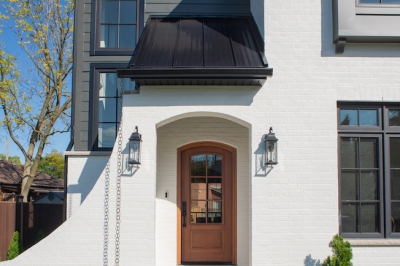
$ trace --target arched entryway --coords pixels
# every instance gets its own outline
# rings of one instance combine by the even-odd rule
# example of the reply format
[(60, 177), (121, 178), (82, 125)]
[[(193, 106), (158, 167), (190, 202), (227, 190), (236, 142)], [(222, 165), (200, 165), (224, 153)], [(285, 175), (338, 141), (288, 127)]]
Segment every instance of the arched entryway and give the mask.
[(178, 180), (177, 184), (178, 198), (178, 233), (178, 250), (181, 251), (180, 263), (192, 262), (213, 263), (217, 262), (236, 263), (236, 205), (236, 149), (227, 145), (215, 142), (197, 142), (178, 148)]

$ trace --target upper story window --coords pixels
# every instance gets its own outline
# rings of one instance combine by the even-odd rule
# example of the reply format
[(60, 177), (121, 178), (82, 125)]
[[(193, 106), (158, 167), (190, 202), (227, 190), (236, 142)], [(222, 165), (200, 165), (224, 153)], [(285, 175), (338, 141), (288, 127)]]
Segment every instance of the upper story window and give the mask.
[(399, 27), (400, 23), (400, 0), (332, 0), (333, 8), (333, 42), (336, 43), (336, 53), (344, 53), (344, 48), (346, 43), (400, 43)]
[(371, 238), (380, 237), (400, 237), (400, 111), (400, 104), (393, 104), (339, 103), (338, 108), (339, 154), (340, 220), (340, 233), (346, 237), (367, 237)]
[(92, 27), (93, 37), (91, 40), (92, 44), (91, 51), (91, 55), (132, 55), (139, 37), (140, 32), (143, 27), (143, 0), (96, 0), (94, 3), (92, 13)]

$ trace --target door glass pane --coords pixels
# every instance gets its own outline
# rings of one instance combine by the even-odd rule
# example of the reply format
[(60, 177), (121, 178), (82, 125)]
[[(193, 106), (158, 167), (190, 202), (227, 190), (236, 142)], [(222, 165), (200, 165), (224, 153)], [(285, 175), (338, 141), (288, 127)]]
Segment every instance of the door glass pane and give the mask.
[(361, 138), (360, 141), (360, 167), (363, 168), (377, 168), (377, 140), (374, 138)]
[(342, 203), (342, 211), (341, 209), (342, 217), (342, 232), (347, 233), (352, 233), (359, 232), (359, 229), (357, 225), (358, 219), (358, 204), (356, 203)]
[(208, 215), (208, 223), (222, 223), (222, 201), (209, 201)]
[(119, 27), (120, 30), (119, 35), (119, 47), (135, 47), (136, 39), (136, 26), (134, 25), (122, 25), (120, 26)]
[(342, 171), (341, 176), (341, 199), (344, 200), (357, 200), (359, 199), (358, 194), (358, 179), (359, 181), (358, 175), (358, 171)]
[(191, 175), (194, 176), (206, 176), (206, 155), (197, 155), (191, 157)]
[(222, 179), (220, 178), (209, 178), (208, 181), (208, 199), (215, 200), (221, 200), (222, 198), (222, 183), (221, 185)]
[(351, 110), (341, 109), (340, 112), (340, 125), (358, 126), (358, 119), (357, 110)]
[(222, 158), (221, 156), (213, 155), (207, 155), (207, 160), (208, 164), (207, 171), (208, 176), (221, 176), (222, 174)]
[(400, 109), (389, 109), (389, 126), (400, 126)]
[(191, 201), (191, 223), (206, 223), (206, 216), (207, 202), (205, 201)]
[(361, 232), (365, 233), (366, 232), (379, 232), (379, 214), (378, 203), (362, 203), (361, 206)]
[(391, 206), (391, 216), (392, 232), (400, 232), (400, 203), (396, 202), (398, 203), (392, 203)]
[(357, 168), (358, 166), (357, 160), (358, 142), (358, 138), (341, 138), (341, 168)]
[(102, 0), (101, 13), (101, 23), (114, 24), (118, 23), (118, 1), (114, 1)]
[(207, 178), (191, 178), (191, 199), (194, 200), (206, 200), (207, 198), (206, 179)]
[(400, 170), (391, 170), (391, 178), (390, 182), (391, 186), (391, 199), (394, 200), (400, 200)]
[(361, 172), (361, 189), (360, 187), (361, 200), (378, 200), (378, 176), (377, 171), (365, 171)]
[(400, 168), (400, 138), (390, 138), (390, 168)]
[(377, 126), (378, 124), (378, 110), (374, 109), (376, 110), (359, 110), (359, 114), (360, 118), (359, 117), (360, 122), (360, 126)]

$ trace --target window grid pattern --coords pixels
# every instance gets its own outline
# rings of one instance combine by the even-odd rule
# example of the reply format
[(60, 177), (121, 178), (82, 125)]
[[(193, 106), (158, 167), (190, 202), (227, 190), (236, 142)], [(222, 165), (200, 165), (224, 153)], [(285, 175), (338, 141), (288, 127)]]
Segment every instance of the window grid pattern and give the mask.
[(99, 44), (100, 48), (134, 48), (136, 43), (137, 17), (137, 1), (127, 0), (101, 0), (101, 7), (100, 30), (100, 42)]
[(373, 238), (377, 237), (400, 238), (400, 111), (399, 103), (353, 103), (338, 103), (339, 154), (340, 218), (340, 233), (346, 237), (364, 237)]

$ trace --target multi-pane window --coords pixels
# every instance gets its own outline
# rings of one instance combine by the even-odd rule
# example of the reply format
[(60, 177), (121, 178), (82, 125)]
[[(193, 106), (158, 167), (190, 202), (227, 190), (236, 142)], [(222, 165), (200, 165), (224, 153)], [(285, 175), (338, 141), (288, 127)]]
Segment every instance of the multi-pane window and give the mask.
[(129, 47), (134, 47), (136, 42), (137, 7), (137, 1), (127, 0), (101, 0), (100, 33), (99, 46), (102, 48)]
[(375, 105), (342, 103), (338, 105), (339, 152), (340, 206), (340, 228), (341, 234), (347, 237), (400, 237), (400, 228), (400, 115), (400, 108), (393, 104), (380, 104)]
[(122, 79), (117, 78), (116, 69), (96, 69), (94, 75), (95, 80), (92, 92), (92, 117), (93, 121), (92, 132), (92, 141), (93, 149), (111, 149), (114, 145), (118, 129), (121, 116), (120, 97), (122, 87), (126, 91), (131, 90), (135, 90), (135, 83), (128, 79)]
[(140, 31), (143, 26), (143, 0), (95, 0), (92, 11), (95, 15), (92, 30), (95, 33), (92, 41), (92, 55), (121, 54), (131, 55), (135, 47), (139, 37)]

